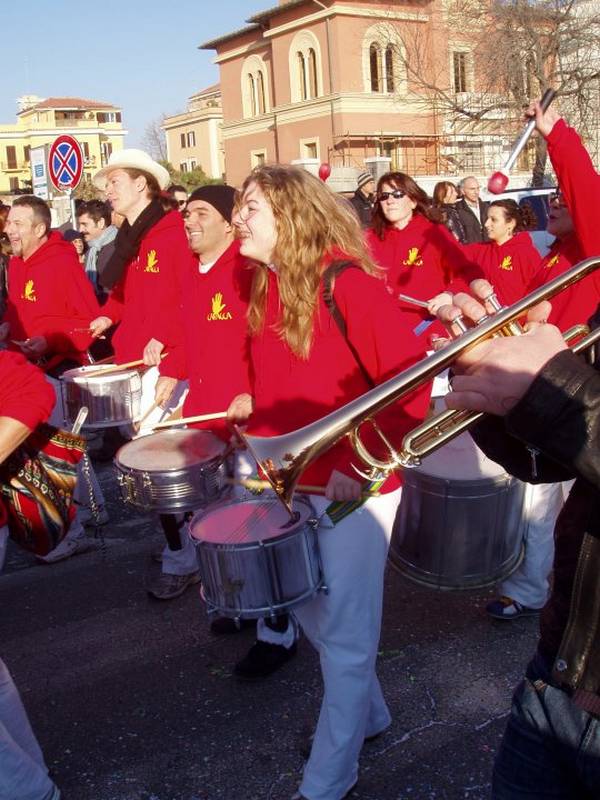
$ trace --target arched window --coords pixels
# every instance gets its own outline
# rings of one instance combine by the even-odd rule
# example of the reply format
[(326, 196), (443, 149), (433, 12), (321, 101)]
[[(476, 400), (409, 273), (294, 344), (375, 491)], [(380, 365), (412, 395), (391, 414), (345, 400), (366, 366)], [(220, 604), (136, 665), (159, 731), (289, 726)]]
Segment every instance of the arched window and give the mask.
[(266, 66), (261, 57), (257, 55), (252, 55), (245, 60), (242, 66), (241, 80), (242, 100), (242, 112), (244, 118), (250, 118), (268, 113), (270, 109), (268, 91), (268, 74)]
[(317, 97), (317, 63), (315, 50), (311, 47), (308, 52), (307, 66), (309, 89), (309, 95), (312, 99)]
[(307, 87), (305, 67), (305, 63), (304, 54), (300, 50), (297, 54), (298, 76), (298, 81), (300, 89), (300, 99), (304, 100), (307, 99)]
[(390, 45), (388, 45), (385, 50), (385, 67), (386, 89), (388, 93), (393, 93), (395, 84), (394, 79), (394, 48)]
[(399, 29), (390, 23), (378, 23), (367, 28), (363, 36), (362, 54), (363, 84), (365, 92), (388, 94), (394, 93), (403, 94), (408, 92), (406, 60), (406, 51), (401, 38)]
[(257, 85), (256, 89), (257, 99), (257, 112), (260, 116), (266, 112), (266, 106), (265, 89), (263, 72), (259, 71), (257, 74)]
[(256, 116), (257, 114), (256, 89), (254, 76), (250, 73), (248, 76), (249, 94), (250, 112), (250, 116)]
[(380, 59), (381, 53), (379, 45), (376, 43), (372, 43), (369, 50), (370, 68), (370, 84), (372, 92), (378, 92), (382, 91), (381, 70), (381, 66)]
[(294, 36), (290, 46), (289, 55), (290, 83), (290, 98), (292, 102), (299, 102), (305, 100), (317, 98), (323, 94), (322, 75), (322, 64), (320, 44), (315, 34), (309, 30), (302, 30)]

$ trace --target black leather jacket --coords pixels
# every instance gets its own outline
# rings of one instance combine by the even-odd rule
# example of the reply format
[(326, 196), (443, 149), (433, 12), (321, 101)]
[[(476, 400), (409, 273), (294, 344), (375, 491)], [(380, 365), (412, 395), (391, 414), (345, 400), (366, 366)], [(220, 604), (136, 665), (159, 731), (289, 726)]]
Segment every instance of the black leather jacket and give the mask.
[(488, 416), (474, 430), (474, 438), (486, 454), (503, 465), (510, 473), (523, 480), (534, 483), (546, 483), (577, 478), (557, 522), (555, 532), (554, 582), (551, 595), (541, 617), (539, 651), (552, 666), (552, 683), (572, 694), (577, 705), (600, 717), (600, 374), (578, 357), (566, 350), (554, 357), (542, 370), (524, 397), (504, 419)]

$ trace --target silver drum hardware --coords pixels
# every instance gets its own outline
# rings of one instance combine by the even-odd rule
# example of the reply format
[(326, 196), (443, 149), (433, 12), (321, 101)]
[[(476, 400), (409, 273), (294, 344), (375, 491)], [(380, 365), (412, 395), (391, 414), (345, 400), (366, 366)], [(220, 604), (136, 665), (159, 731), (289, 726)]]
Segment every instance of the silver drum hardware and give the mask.
[(97, 372), (99, 367), (93, 365), (72, 369), (64, 372), (61, 377), (64, 414), (69, 426), (73, 424), (81, 407), (86, 405), (89, 414), (82, 429), (106, 428), (131, 423), (140, 417), (142, 386), (140, 373), (136, 370), (125, 370), (108, 374), (88, 377), (86, 373)]
[(224, 462), (226, 447), (222, 441), (209, 431), (189, 429), (163, 431), (136, 439), (123, 446), (116, 454), (114, 462), (123, 500), (145, 511), (151, 510), (160, 513), (172, 513), (197, 509), (220, 498), (225, 490), (229, 490), (225, 480), (226, 476)]
[(293, 503), (293, 520), (278, 499), (230, 500), (197, 513), (190, 522), (190, 535), (196, 545), (203, 585), (202, 592), (209, 613), (216, 613), (237, 619), (269, 616), (273, 617), (308, 600), (319, 590), (325, 590), (317, 541), (317, 524), (310, 502), (298, 496)]

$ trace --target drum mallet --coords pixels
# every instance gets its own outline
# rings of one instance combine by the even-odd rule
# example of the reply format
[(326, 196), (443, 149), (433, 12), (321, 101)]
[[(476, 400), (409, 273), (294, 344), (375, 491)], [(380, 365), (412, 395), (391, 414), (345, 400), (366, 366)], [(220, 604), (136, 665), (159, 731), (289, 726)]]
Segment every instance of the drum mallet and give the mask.
[[(514, 145), (511, 153), (501, 170), (496, 172), (489, 178), (487, 186), (488, 191), (493, 194), (499, 194), (505, 191), (509, 181), (509, 174), (519, 155), (528, 141), (535, 127), (535, 120), (533, 117), (525, 126), (521, 135)], [(551, 103), (555, 95), (555, 89), (549, 88), (544, 93), (540, 102), (541, 107), (544, 112)]]

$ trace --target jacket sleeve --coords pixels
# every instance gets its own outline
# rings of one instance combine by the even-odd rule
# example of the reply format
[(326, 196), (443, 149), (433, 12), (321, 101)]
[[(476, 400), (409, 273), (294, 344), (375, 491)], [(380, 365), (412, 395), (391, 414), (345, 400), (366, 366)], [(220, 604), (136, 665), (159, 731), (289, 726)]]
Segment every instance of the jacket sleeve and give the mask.
[(111, 319), (113, 324), (122, 321), (125, 301), (125, 285), (128, 267), (127, 266), (120, 280), (114, 286), (111, 291), (108, 299), (104, 305), (100, 307), (100, 314)]
[(83, 351), (90, 345), (93, 339), (85, 330), (76, 330), (80, 328), (86, 328), (90, 321), (100, 315), (100, 309), (92, 285), (76, 260), (64, 262), (63, 267), (56, 275), (61, 284), (60, 288), (63, 300), (63, 307), (62, 314), (42, 317), (36, 327), (35, 334), (42, 335), (46, 338), (49, 350), (53, 352), (62, 352), (70, 350)]
[(433, 242), (438, 250), (441, 264), (448, 289), (453, 292), (468, 290), (468, 284), (473, 280), (484, 277), (484, 273), (477, 263), (452, 235), (444, 225), (436, 225), (432, 234)]
[(587, 257), (600, 254), (600, 228), (594, 211), (600, 191), (600, 176), (596, 171), (589, 155), (576, 131), (567, 125), (563, 120), (559, 120), (554, 126), (547, 139), (549, 155), (556, 173), (559, 184), (564, 195), (571, 214), (578, 239)]
[(5, 351), (0, 354), (0, 416), (10, 417), (22, 423), (32, 430), (39, 424), (49, 418), (56, 400), (54, 390), (43, 374), (38, 368), (31, 364), (20, 354)]

